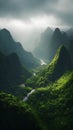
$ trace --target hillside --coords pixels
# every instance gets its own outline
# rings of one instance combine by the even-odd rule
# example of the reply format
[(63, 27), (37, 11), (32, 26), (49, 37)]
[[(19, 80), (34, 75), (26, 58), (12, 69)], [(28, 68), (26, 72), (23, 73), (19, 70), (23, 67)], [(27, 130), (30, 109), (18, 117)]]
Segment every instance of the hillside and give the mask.
[(31, 74), (28, 70), (27, 72), (27, 69), (23, 68), (20, 62), (19, 58), (16, 53), (13, 53), (7, 56), (6, 56), (1, 53), (0, 54), (0, 86), (14, 85), (15, 83), (15, 85), (20, 84), (24, 82), (25, 82), (26, 79), (31, 76)]
[(40, 88), (36, 89), (36, 91), (30, 96), (28, 101), (27, 101), (37, 112), (38, 113), (39, 113), (41, 119), (45, 122), (47, 127), (49, 128), (47, 129), (56, 130), (72, 130), (73, 128), (73, 72), (69, 72), (65, 74), (61, 77), (55, 82), (44, 88)]
[(8, 130), (16, 130), (18, 129), (25, 130), (23, 129), (27, 130), (31, 130), (29, 129), (34, 130), (43, 130), (41, 127), (41, 123), (40, 125), (38, 120), (37, 122), (37, 117), (36, 115), (30, 106), (24, 103), (20, 100), (14, 96), (10, 94), (5, 94), (7, 93), (0, 92), (0, 128), (3, 130), (7, 129)]
[[(27, 52), (22, 48), (21, 44), (14, 41), (10, 33), (5, 29), (0, 31), (0, 51), (1, 49), (0, 56), (0, 126), (2, 129), (15, 130), (19, 129), (24, 130), (30, 130), (28, 129), (35, 130), (72, 130), (73, 128), (73, 70), (72, 51), (73, 43), (72, 39), (69, 39), (70, 41), (70, 45), (68, 40), (69, 34), (67, 38), (67, 36), (66, 33), (62, 32), (57, 28), (52, 35), (52, 30), (47, 29), (45, 33), (44, 32), (42, 37), (41, 44), (42, 45), (43, 43), (44, 50), (42, 50), (42, 54), (43, 54), (42, 56), (47, 62), (46, 56), (50, 57), (51, 62), (47, 65), (43, 65), (39, 67), (39, 60), (35, 59), (31, 53)], [(51, 43), (49, 47), (51, 48), (48, 48), (48, 33)], [(44, 46), (45, 38), (46, 37), (47, 42), (46, 47)], [(43, 52), (48, 51), (47, 55), (43, 53)], [(32, 68), (31, 72), (28, 70)], [(40, 45), (40, 49), (42, 49)], [(65, 41), (65, 43), (62, 42)], [(37, 67), (39, 68), (34, 68)], [(47, 46), (47, 50), (46, 49)]]
[[(0, 54), (0, 90), (6, 92), (11, 93), (17, 96), (22, 97), (23, 97), (25, 93), (24, 86), (25, 88), (25, 82), (27, 78), (31, 77), (32, 74), (23, 66), (21, 64), (19, 58), (16, 53), (13, 53), (7, 56), (6, 56), (1, 53)], [(23, 83), (24, 87), (20, 87), (22, 86), (21, 83), (22, 85)]]
[(1, 52), (6, 55), (8, 55), (12, 53), (16, 53), (19, 57), (21, 64), (23, 64), (26, 68), (30, 68), (29, 69), (38, 67), (40, 64), (39, 60), (36, 59), (31, 53), (24, 50), (21, 44), (22, 43), (16, 42), (15, 42), (11, 35), (9, 31), (5, 29), (1, 29), (3, 30), (0, 30), (0, 52)]
[(69, 48), (71, 41), (72, 37), (69, 36), (68, 33), (63, 31), (58, 28), (54, 28), (56, 29), (53, 31), (49, 28), (47, 28), (41, 35), (39, 43), (40, 44), (36, 47), (38, 48), (35, 48), (34, 52), (35, 56), (39, 58), (44, 60), (45, 62), (50, 63), (51, 61), (54, 57), (58, 48), (63, 45), (69, 50)]
[(36, 76), (31, 78), (32, 79), (27, 80), (27, 83), (26, 83), (29, 87), (29, 85), (34, 87), (38, 87), (39, 85), (39, 87), (44, 86), (44, 87), (51, 83), (52, 82), (54, 82), (55, 81), (67, 71), (72, 70), (72, 62), (69, 54), (67, 50), (64, 46), (61, 46), (58, 50), (55, 56), (49, 65), (46, 66), (45, 69), (44, 69), (38, 73), (37, 72)]

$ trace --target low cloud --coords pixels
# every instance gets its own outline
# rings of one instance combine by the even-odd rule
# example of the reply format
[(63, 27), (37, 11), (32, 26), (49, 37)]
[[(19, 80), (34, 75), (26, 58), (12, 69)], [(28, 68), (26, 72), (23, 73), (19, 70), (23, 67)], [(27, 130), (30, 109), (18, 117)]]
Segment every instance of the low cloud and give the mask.
[(43, 15), (52, 16), (59, 21), (61, 22), (58, 24), (65, 24), (69, 26), (73, 26), (73, 0), (0, 0), (0, 17), (9, 18), (13, 18), (20, 19), (25, 20), (23, 19), (27, 20), (31, 18), (31, 17), (35, 17), (39, 16), (43, 17)]

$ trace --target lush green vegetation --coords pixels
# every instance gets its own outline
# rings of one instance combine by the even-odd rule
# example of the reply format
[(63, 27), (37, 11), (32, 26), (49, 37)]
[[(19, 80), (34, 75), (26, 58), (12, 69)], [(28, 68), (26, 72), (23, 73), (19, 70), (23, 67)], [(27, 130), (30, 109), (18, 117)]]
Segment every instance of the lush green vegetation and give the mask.
[(72, 130), (73, 128), (73, 72), (69, 72), (67, 73), (60, 78), (54, 83), (49, 85), (49, 86), (41, 88), (37, 88), (35, 92), (30, 96), (28, 102), (39, 114), (41, 118), (46, 124), (48, 127), (48, 129), (57, 130)]
[(30, 106), (24, 103), (16, 97), (10, 94), (7, 94), (3, 92), (0, 92), (0, 128), (4, 130), (4, 129), (11, 130), (15, 130), (19, 129), (24, 130), (31, 130), (29, 129), (34, 130), (45, 130), (44, 128), (40, 128), (44, 125), (41, 125), (41, 121), (39, 119), (37, 115)]
[(24, 99), (22, 98), (24, 97), (33, 89), (30, 87), (26, 87), (22, 84), (20, 85), (18, 85), (8, 86), (4, 88), (0, 89), (0, 90), (5, 92), (8, 93), (12, 94), (20, 98), (20, 99)]
[(47, 65), (44, 69), (40, 69), (42, 70), (35, 75), (37, 76), (34, 76), (27, 80), (26, 85), (28, 86), (35, 87), (33, 88), (38, 87), (42, 87), (43, 86), (44, 87), (51, 83), (52, 82), (56, 81), (59, 77), (63, 75), (66, 71), (71, 70), (72, 70), (72, 64), (70, 56), (67, 50), (64, 46), (61, 46), (58, 50), (55, 56), (49, 65)]

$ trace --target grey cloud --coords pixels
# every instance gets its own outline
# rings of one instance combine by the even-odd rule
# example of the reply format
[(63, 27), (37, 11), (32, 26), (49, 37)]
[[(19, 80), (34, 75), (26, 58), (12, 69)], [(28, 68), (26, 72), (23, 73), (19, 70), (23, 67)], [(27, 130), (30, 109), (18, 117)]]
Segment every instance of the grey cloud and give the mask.
[(61, 6), (61, 10), (56, 10), (55, 14), (58, 20), (59, 18), (61, 22), (61, 23), (69, 26), (73, 26), (73, 0), (65, 0), (66, 5), (65, 3), (63, 6), (62, 8)]
[[(7, 16), (12, 17), (26, 19), (32, 16), (41, 15), (45, 14), (54, 16), (55, 18), (60, 20), (62, 24), (66, 24), (70, 26), (72, 26), (73, 24), (73, 0), (0, 0), (0, 17), (9, 17)], [(58, 3), (62, 3), (62, 5), (59, 5), (58, 7)], [(66, 10), (63, 8), (66, 8), (65, 6), (67, 6), (67, 8)], [(65, 5), (65, 3), (66, 3), (68, 4)], [(60, 11), (59, 9), (60, 7)], [(64, 5), (63, 4), (64, 2)]]
[[(0, 15), (3, 16), (8, 16), (6, 15), (10, 16), (8, 15), (12, 16), (10, 15), (14, 16), (18, 16), (18, 17), (23, 15), (25, 18), (26, 14), (28, 16), (31, 14), (32, 15), (36, 13), (37, 14), (44, 13), (48, 10), (49, 13), (51, 9), (53, 4), (59, 0), (5, 0), (7, 1), (3, 0), (0, 0)], [(51, 3), (51, 7), (49, 6)]]

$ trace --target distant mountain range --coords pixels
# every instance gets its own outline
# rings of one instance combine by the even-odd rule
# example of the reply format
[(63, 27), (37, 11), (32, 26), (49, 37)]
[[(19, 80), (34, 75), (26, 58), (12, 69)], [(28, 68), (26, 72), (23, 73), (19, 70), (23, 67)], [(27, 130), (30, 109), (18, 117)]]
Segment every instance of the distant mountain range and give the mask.
[(49, 28), (48, 27), (46, 31), (45, 29), (45, 32), (41, 34), (39, 45), (37, 46), (33, 52), (34, 55), (39, 58), (44, 60), (45, 62), (50, 63), (50, 62), (53, 58), (56, 53), (57, 49), (62, 45), (64, 45), (68, 50), (71, 56), (73, 62), (73, 56), (72, 58), (73, 52), (73, 29), (71, 29), (65, 32), (62, 31), (58, 28), (55, 29), (55, 31), (53, 31)]
[(35, 58), (32, 54), (32, 53), (25, 51), (22, 46), (21, 43), (17, 42), (14, 41), (10, 33), (7, 29), (4, 29), (0, 30), (0, 53), (1, 51), (4, 55), (8, 55), (12, 53), (16, 53), (19, 57), (21, 64), (25, 66), (25, 67), (29, 69), (38, 67), (40, 65), (40, 61)]

